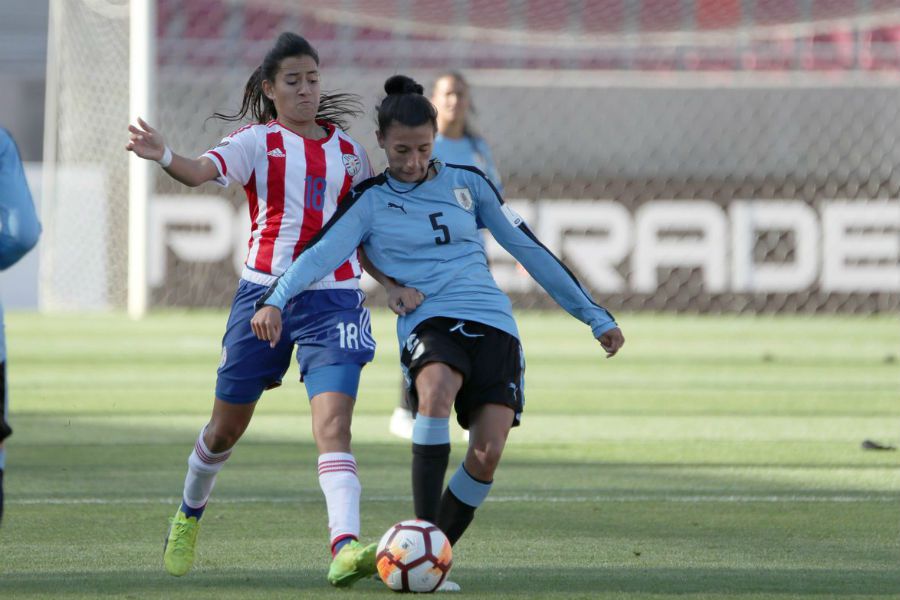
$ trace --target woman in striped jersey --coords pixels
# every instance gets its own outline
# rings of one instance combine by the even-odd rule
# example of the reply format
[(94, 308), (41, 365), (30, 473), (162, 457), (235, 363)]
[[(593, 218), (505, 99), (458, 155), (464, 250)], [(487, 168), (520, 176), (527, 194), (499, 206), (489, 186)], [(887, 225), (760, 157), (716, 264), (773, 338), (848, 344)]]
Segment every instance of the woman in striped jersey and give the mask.
[(286, 269), (337, 210), (339, 201), (353, 186), (372, 176), (365, 149), (342, 131), (345, 118), (362, 113), (356, 95), (321, 93), (318, 52), (303, 38), (293, 33), (282, 33), (247, 83), (240, 110), (234, 115), (215, 113), (216, 117), (238, 122), (249, 114), (254, 121), (224, 138), (217, 146), (195, 159), (173, 154), (161, 134), (141, 119), (131, 127), (127, 149), (143, 158), (157, 161), (169, 176), (192, 188), (210, 180), (225, 186), (233, 182), (245, 188), (251, 220), (249, 249), (224, 335), (212, 416), (203, 428), (189, 458), (183, 498), (170, 527), (163, 559), (169, 574), (182, 576), (193, 566), (199, 522), (218, 473), (248, 425), (262, 391), (280, 386), (295, 347), (301, 377), (310, 398), (313, 432), (319, 453), (318, 464), (319, 480), (327, 503), (333, 560), (327, 578), (334, 586), (345, 587), (375, 572), (375, 543), (365, 547), (357, 541), (360, 533), (359, 502), (361, 489), (350, 445), (350, 424), (362, 366), (373, 359), (375, 346), (359, 281), (361, 270), (355, 251), (307, 290), (291, 299), (283, 315), (291, 334), (273, 345), (258, 340), (249, 326), (255, 303)]

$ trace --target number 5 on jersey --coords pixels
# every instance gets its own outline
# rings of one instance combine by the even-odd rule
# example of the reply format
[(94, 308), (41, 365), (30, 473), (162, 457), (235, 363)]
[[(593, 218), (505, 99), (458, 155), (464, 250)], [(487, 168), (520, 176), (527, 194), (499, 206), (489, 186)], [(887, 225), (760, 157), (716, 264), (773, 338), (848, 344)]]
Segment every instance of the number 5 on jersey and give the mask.
[(443, 212), (437, 212), (429, 215), (432, 227), (434, 231), (439, 231), (442, 235), (439, 237), (435, 237), (435, 243), (438, 245), (443, 245), (449, 243), (451, 240), (449, 230), (447, 226), (438, 222), (438, 218), (443, 216)]

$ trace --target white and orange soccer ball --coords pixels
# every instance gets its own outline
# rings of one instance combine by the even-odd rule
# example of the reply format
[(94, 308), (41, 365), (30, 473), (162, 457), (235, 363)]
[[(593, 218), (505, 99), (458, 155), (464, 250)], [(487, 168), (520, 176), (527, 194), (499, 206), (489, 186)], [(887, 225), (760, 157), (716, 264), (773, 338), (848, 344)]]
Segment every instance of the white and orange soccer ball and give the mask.
[(444, 581), (452, 566), (452, 548), (447, 538), (441, 530), (430, 522), (416, 519), (403, 521), (394, 525), (382, 536), (377, 549), (377, 569), (382, 580), (390, 589), (400, 592), (434, 592)]

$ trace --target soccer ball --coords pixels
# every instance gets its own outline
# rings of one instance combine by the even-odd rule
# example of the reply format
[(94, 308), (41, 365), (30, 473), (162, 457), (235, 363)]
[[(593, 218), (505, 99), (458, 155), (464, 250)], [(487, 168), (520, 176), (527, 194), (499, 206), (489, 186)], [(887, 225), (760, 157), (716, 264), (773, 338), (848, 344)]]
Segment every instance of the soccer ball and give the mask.
[(377, 569), (382, 580), (390, 589), (400, 592), (434, 592), (444, 581), (452, 566), (452, 548), (447, 538), (441, 530), (430, 522), (416, 519), (403, 521), (394, 525), (382, 536), (377, 549)]

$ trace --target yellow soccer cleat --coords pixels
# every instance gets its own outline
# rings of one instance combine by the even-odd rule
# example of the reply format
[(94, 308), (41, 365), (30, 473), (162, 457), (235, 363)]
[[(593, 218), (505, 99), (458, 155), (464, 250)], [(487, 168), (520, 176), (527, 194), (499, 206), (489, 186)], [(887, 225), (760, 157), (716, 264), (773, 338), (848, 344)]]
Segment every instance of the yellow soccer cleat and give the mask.
[(327, 578), (329, 582), (336, 587), (348, 587), (360, 579), (370, 577), (376, 573), (376, 555), (377, 545), (373, 543), (365, 547), (355, 539), (343, 546), (331, 562)]
[(195, 546), (200, 525), (197, 517), (187, 517), (180, 507), (171, 521), (170, 529), (164, 547), (164, 562), (167, 572), (174, 576), (183, 576), (191, 569), (195, 556)]

